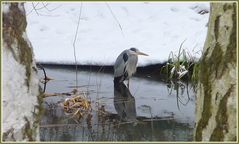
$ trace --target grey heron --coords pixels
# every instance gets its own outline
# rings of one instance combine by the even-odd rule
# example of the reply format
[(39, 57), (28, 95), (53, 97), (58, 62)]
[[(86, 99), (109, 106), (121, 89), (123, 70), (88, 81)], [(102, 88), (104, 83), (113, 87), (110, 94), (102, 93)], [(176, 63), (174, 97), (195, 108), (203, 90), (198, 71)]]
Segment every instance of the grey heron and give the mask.
[(141, 55), (148, 56), (148, 55), (142, 52), (141, 52), (136, 48), (129, 48), (131, 49), (124, 50), (117, 58), (115, 62), (114, 69), (114, 83), (121, 83), (125, 80), (128, 80), (128, 88), (129, 86), (129, 80), (136, 71), (136, 68), (138, 60), (138, 55)]

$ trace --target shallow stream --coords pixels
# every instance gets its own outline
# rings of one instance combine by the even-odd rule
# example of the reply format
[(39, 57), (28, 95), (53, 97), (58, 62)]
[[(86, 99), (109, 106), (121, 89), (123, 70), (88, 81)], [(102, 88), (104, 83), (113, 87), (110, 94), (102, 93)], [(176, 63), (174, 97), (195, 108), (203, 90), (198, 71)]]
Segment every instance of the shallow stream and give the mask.
[[(174, 82), (166, 83), (162, 81), (156, 81), (148, 76), (133, 77), (130, 82), (129, 90), (125, 85), (120, 85), (114, 86), (113, 81), (113, 75), (109, 73), (94, 72), (88, 71), (78, 71), (78, 89), (91, 100), (93, 109), (90, 114), (81, 119), (75, 119), (70, 115), (65, 113), (61, 104), (68, 96), (58, 96), (48, 97), (44, 99), (44, 107), (45, 111), (41, 120), (40, 127), (40, 137), (41, 141), (191, 141), (193, 138), (193, 132), (195, 117), (195, 94), (191, 85), (181, 82)], [(47, 75), (54, 79), (47, 83), (45, 91), (47, 93), (62, 93), (71, 92), (75, 87), (75, 71), (71, 69), (61, 68), (46, 68)], [(111, 113), (112, 117), (108, 118), (102, 117), (96, 110), (102, 108), (107, 112)], [(39, 71), (39, 77), (43, 78), (43, 72)]]

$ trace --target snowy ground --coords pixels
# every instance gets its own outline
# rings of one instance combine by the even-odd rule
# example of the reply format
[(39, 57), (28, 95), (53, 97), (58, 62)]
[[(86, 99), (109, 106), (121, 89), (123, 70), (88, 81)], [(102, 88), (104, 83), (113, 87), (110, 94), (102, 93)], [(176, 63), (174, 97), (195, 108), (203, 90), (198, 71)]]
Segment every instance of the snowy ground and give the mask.
[[(165, 2), (108, 2), (109, 8), (105, 2), (83, 2), (81, 19), (76, 44), (77, 60), (79, 64), (97, 64), (112, 65), (119, 53), (125, 49), (135, 47), (151, 56), (147, 57), (139, 57), (139, 65), (144, 65), (166, 61), (171, 51), (176, 52), (179, 48), (182, 41), (186, 40), (183, 47), (199, 59), (206, 36), (209, 13), (203, 14), (199, 14), (201, 10), (205, 10), (209, 11), (209, 3), (202, 2), (198, 3), (190, 2), (185, 3)], [(75, 3), (57, 2), (53, 3), (47, 2), (40, 2), (36, 3), (25, 3), (28, 24), (27, 29), (28, 36), (34, 48), (35, 57), (38, 62), (48, 62), (70, 64), (74, 63), (73, 43), (76, 31), (77, 23), (81, 8), (81, 2)], [(37, 11), (32, 10), (34, 6)], [(119, 24), (122, 26), (122, 32), (121, 30)], [(110, 8), (113, 12), (111, 13)]]

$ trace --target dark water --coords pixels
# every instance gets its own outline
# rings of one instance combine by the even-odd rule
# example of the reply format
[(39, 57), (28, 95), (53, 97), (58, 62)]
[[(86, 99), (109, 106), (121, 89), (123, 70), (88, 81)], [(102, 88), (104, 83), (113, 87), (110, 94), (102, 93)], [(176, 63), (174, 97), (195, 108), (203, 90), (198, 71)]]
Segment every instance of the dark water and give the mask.
[[(84, 92), (91, 101), (94, 108), (90, 113), (86, 115), (81, 119), (75, 119), (70, 115), (65, 113), (60, 103), (70, 96), (57, 96), (45, 98), (44, 103), (45, 112), (41, 120), (40, 133), (40, 137), (41, 141), (191, 141), (193, 138), (193, 133), (195, 112), (195, 94), (190, 85), (180, 82), (177, 83), (173, 82), (168, 84), (160, 81), (155, 81), (148, 78), (138, 77), (133, 77), (130, 82), (130, 86), (129, 90), (125, 85), (113, 85), (113, 75), (109, 74), (85, 71), (80, 71), (78, 74), (78, 83), (80, 91)], [(75, 85), (75, 73), (73, 70), (63, 69), (50, 69), (46, 69), (48, 76), (55, 79), (47, 82), (46, 93), (54, 93), (71, 92)], [(103, 106), (105, 111), (111, 113), (112, 117), (103, 117), (96, 109)], [(40, 71), (38, 76), (43, 77), (43, 75)]]

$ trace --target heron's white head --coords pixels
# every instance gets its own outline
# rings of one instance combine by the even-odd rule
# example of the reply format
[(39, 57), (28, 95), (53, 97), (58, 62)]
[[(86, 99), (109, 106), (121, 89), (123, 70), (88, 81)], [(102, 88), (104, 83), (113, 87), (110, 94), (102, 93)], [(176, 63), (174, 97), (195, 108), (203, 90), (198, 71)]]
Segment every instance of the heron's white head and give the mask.
[(138, 55), (140, 55), (149, 56), (149, 55), (139, 51), (137, 48), (131, 48), (129, 49), (131, 54)]

